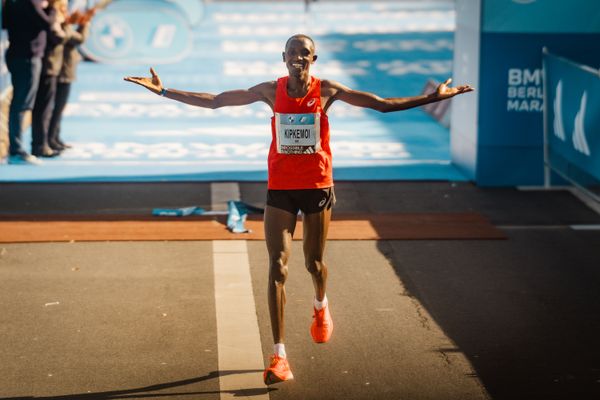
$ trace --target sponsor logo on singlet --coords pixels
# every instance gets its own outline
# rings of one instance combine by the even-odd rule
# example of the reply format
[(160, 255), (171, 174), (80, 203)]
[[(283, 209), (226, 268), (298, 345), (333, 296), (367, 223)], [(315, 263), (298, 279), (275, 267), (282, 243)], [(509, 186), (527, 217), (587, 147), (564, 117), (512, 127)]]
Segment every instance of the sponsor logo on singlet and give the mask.
[(313, 98), (309, 100), (306, 105), (308, 107), (310, 107), (314, 105), (317, 99), (315, 98)]
[(279, 154), (311, 154), (320, 150), (320, 114), (315, 113), (303, 114), (286, 114), (276, 113), (276, 128), (277, 150)]

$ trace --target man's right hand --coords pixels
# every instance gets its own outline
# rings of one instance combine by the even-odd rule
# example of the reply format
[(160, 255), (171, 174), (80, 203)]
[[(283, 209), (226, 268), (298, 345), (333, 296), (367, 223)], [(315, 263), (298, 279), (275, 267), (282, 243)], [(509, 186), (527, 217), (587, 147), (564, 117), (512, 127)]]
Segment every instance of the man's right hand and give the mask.
[(162, 82), (159, 77), (156, 73), (152, 66), (150, 69), (151, 77), (125, 77), (124, 80), (138, 84), (155, 93), (159, 95), (163, 88)]

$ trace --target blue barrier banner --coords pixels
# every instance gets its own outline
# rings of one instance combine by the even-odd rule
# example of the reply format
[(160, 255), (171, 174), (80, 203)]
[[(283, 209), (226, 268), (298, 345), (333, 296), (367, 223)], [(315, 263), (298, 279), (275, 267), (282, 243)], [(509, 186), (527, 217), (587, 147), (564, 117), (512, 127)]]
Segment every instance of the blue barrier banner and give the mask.
[[(301, 32), (311, 35), (317, 42), (319, 58), (313, 71), (315, 75), (387, 97), (419, 94), (428, 79), (443, 81), (452, 75), (453, 33), (456, 15), (452, 1), (416, 2), (317, 1), (310, 6), (310, 14), (305, 14), (303, 1), (114, 0), (95, 14), (90, 26), (90, 36), (80, 49), (88, 61), (80, 63), (61, 125), (61, 137), (74, 147), (34, 169), (23, 166), (0, 167), (0, 181), (162, 181), (166, 180), (203, 181), (266, 181), (272, 110), (264, 103), (210, 110), (165, 99), (123, 80), (123, 76), (149, 76), (148, 69), (153, 65), (166, 87), (199, 92), (218, 93), (231, 89), (246, 88), (288, 74), (280, 55), (290, 35)], [(419, 108), (389, 114), (358, 108), (339, 102), (328, 113), (337, 138), (333, 142), (335, 180), (386, 180), (403, 179), (466, 180), (449, 159), (449, 132)], [(69, 0), (69, 6), (79, 10), (106, 4), (107, 0)], [(456, 84), (475, 83), (469, 76)]]
[(110, 3), (107, 7), (95, 16), (91, 29), (90, 38), (80, 47), (86, 57), (98, 62), (124, 64), (129, 65), (137, 63), (146, 64), (176, 63), (188, 56), (192, 48), (193, 40), (192, 26), (200, 20), (202, 13), (200, 2), (196, 0), (180, 0), (176, 1), (158, 0), (124, 0)]
[(483, 4), (482, 21), (482, 28), (483, 32), (538, 33), (600, 33), (600, 26), (598, 18), (600, 14), (600, 8), (597, 0), (485, 0)]
[(549, 153), (559, 156), (593, 178), (600, 180), (600, 71), (545, 52), (544, 57), (544, 65), (546, 96), (546, 113), (545, 117), (546, 131), (546, 139)]
[(544, 180), (544, 157), (543, 122), (544, 98), (541, 49), (546, 47), (561, 55), (595, 67), (600, 66), (600, 9), (598, 0), (457, 0), (457, 29), (455, 37), (454, 81), (474, 81), (478, 94), (454, 99), (452, 116), (452, 159), (469, 173), (479, 186), (541, 185)]

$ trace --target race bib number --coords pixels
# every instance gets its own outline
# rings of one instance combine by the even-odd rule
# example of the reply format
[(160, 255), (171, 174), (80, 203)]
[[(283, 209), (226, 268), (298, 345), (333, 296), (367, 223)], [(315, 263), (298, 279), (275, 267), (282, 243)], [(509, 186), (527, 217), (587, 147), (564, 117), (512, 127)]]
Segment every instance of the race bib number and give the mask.
[(316, 113), (300, 114), (285, 114), (275, 113), (277, 148), (278, 153), (283, 154), (311, 154), (320, 150), (320, 114)]

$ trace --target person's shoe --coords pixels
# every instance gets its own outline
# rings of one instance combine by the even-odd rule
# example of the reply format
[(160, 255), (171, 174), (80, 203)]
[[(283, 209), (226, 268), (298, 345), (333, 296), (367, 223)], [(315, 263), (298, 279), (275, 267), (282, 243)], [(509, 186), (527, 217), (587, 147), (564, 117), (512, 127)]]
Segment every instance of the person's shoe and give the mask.
[(73, 147), (72, 145), (62, 142), (64, 141), (59, 140), (58, 139), (57, 144), (63, 147), (63, 149), (69, 149)]
[(310, 331), (314, 342), (317, 343), (324, 343), (330, 340), (332, 334), (333, 328), (333, 322), (329, 311), (329, 307), (328, 305), (319, 310), (313, 307), (314, 311), (313, 320)]
[(67, 148), (57, 142), (52, 142), (54, 143), (49, 143), (49, 146), (52, 150), (60, 152), (66, 149)]
[(291, 380), (294, 378), (289, 366), (287, 359), (279, 357), (279, 356), (275, 354), (270, 357), (270, 366), (266, 368), (263, 374), (264, 382), (267, 385), (269, 385), (284, 381)]
[(19, 165), (41, 165), (42, 163), (43, 162), (33, 155), (25, 153), (26, 154), (21, 154), (13, 155), (9, 156), (8, 160), (8, 164)]
[(60, 151), (55, 150), (49, 147), (49, 146), (38, 150), (39, 149), (37, 149), (31, 153), (36, 157), (40, 157), (51, 158), (60, 155)]

